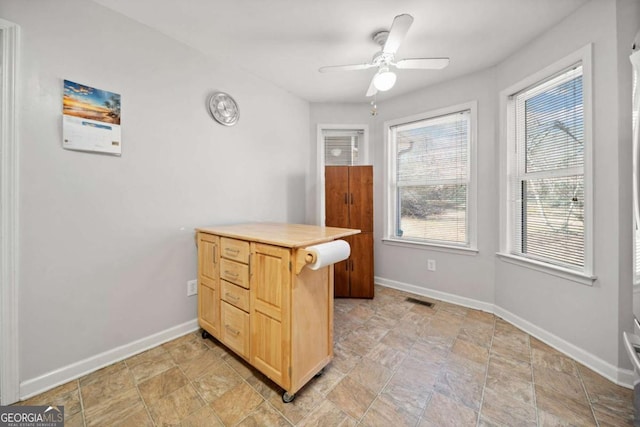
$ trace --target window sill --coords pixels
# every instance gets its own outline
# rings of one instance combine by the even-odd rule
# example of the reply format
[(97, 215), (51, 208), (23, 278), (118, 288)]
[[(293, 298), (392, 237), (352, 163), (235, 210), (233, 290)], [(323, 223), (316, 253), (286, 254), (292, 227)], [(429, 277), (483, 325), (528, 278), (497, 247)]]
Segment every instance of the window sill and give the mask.
[(588, 286), (593, 286), (593, 283), (597, 280), (597, 276), (589, 275), (558, 266), (553, 265), (525, 258), (510, 254), (500, 252), (495, 254), (502, 260), (506, 262), (545, 273)]
[(387, 238), (382, 239), (383, 244), (417, 249), (426, 249), (443, 252), (453, 253), (470, 256), (474, 256), (478, 254), (479, 250), (472, 248), (462, 247), (419, 242), (410, 241)]

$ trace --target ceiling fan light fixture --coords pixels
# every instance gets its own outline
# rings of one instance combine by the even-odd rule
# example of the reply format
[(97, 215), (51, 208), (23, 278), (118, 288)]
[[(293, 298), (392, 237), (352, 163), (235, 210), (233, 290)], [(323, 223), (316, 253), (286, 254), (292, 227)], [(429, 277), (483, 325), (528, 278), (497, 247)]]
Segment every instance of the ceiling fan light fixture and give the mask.
[(373, 82), (374, 87), (379, 91), (386, 91), (392, 88), (396, 81), (396, 74), (391, 71), (385, 66), (378, 71), (374, 77)]

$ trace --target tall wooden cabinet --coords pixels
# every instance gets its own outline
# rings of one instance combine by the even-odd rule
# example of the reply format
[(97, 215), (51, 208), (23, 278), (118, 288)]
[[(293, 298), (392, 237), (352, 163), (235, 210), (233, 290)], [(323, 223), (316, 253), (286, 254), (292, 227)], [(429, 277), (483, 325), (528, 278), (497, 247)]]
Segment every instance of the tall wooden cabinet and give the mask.
[(369, 298), (374, 298), (373, 241), (373, 171), (372, 166), (325, 166), (325, 226), (360, 229), (361, 233), (344, 239), (351, 245), (351, 256), (346, 260), (335, 264), (334, 283), (336, 297)]
[(289, 403), (300, 388), (329, 363), (333, 356), (333, 264), (314, 271), (304, 266), (309, 262), (307, 247), (354, 235), (358, 230), (317, 226), (265, 223), (257, 223), (201, 228), (197, 229), (198, 255), (198, 321), (204, 331), (202, 337), (213, 336), (284, 389), (283, 400)]

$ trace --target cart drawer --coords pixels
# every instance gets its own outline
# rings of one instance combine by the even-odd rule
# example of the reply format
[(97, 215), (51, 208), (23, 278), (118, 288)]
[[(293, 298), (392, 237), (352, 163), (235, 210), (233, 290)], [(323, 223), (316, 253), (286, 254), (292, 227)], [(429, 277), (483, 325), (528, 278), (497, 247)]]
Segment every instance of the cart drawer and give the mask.
[(247, 265), (249, 261), (250, 247), (249, 242), (230, 238), (222, 237), (220, 245), (221, 245), (221, 256), (225, 258), (243, 263)]
[(224, 259), (221, 259), (220, 264), (220, 278), (240, 286), (247, 289), (249, 288), (249, 276), (248, 265)]
[(249, 292), (248, 290), (228, 282), (222, 279), (221, 284), (221, 298), (228, 303), (246, 312), (250, 311), (249, 310)]
[(221, 304), (221, 337), (222, 342), (242, 357), (248, 360), (249, 354), (249, 315), (243, 311), (223, 301)]

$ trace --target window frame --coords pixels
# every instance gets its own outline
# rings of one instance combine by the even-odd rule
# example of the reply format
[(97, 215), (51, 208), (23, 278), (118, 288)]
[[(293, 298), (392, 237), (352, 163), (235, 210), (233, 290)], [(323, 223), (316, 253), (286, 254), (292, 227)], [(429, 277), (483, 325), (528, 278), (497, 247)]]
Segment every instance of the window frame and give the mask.
[(638, 74), (640, 71), (640, 53), (636, 50), (631, 54), (630, 59), (632, 63), (633, 71), (632, 82), (633, 94), (632, 98), (633, 106), (632, 111), (633, 137), (633, 157), (634, 161), (633, 168), (633, 231), (632, 270), (634, 294), (640, 292), (640, 224), (639, 213), (638, 190), (639, 180), (638, 176), (640, 172), (638, 169), (640, 167), (637, 163), (639, 149), (636, 132), (639, 125), (638, 108), (640, 104), (640, 90), (638, 86), (640, 83)]
[(316, 156), (317, 160), (316, 165), (317, 172), (316, 179), (318, 184), (317, 199), (317, 224), (321, 226), (325, 225), (326, 214), (325, 209), (325, 174), (324, 174), (326, 162), (325, 161), (325, 147), (323, 134), (325, 130), (334, 131), (344, 130), (345, 131), (363, 131), (362, 145), (359, 147), (360, 161), (359, 165), (369, 165), (369, 126), (366, 124), (318, 124), (316, 131)]
[[(597, 278), (593, 273), (593, 227), (594, 223), (593, 206), (593, 120), (592, 45), (589, 44), (537, 72), (532, 74), (500, 92), (500, 243), (500, 249), (497, 255), (504, 261), (587, 285), (592, 285)], [(583, 167), (584, 191), (584, 240), (585, 248), (583, 269), (565, 267), (538, 259), (534, 259), (516, 254), (513, 247), (515, 228), (513, 211), (515, 204), (510, 200), (512, 192), (512, 175), (517, 172), (519, 158), (516, 152), (517, 142), (515, 122), (515, 104), (514, 95), (527, 89), (540, 85), (575, 65), (582, 65), (582, 77), (584, 128), (584, 163)]]
[(640, 292), (640, 261), (639, 263), (640, 255), (640, 229), (636, 229), (639, 225), (634, 219), (633, 226), (633, 249), (632, 253), (633, 257), (633, 281), (634, 289), (637, 289), (636, 292)]
[[(421, 247), (449, 252), (466, 254), (478, 252), (477, 241), (477, 100), (467, 102), (384, 122), (385, 161), (384, 176), (385, 187), (384, 194), (384, 233), (383, 242), (389, 244), (417, 248)], [(460, 113), (469, 110), (469, 142), (468, 163), (469, 175), (467, 187), (467, 204), (466, 215), (468, 238), (468, 244), (457, 244), (453, 242), (434, 241), (400, 238), (395, 235), (395, 229), (397, 210), (396, 201), (397, 193), (396, 146), (392, 136), (393, 127), (452, 114)]]

